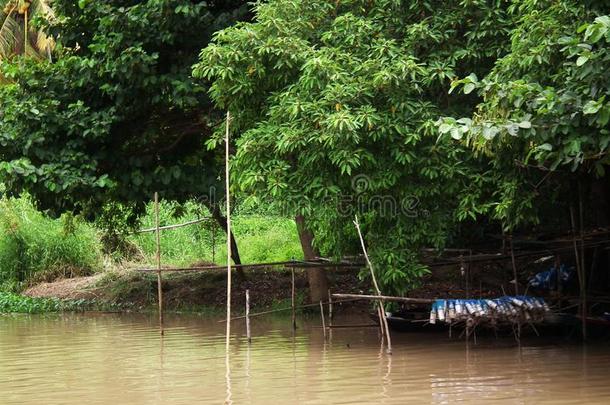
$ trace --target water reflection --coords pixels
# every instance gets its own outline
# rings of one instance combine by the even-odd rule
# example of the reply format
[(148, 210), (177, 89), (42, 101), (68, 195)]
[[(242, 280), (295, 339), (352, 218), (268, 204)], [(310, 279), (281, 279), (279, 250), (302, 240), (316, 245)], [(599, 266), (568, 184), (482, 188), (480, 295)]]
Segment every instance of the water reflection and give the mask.
[(368, 403), (402, 404), (408, 402), (441, 404), (458, 402), (519, 404), (610, 403), (610, 393), (607, 378), (610, 367), (610, 348), (602, 345), (586, 347), (523, 342), (522, 348), (513, 346), (515, 341), (478, 338), (478, 345), (439, 335), (393, 334), (393, 355), (387, 355), (380, 345), (377, 329), (334, 329), (325, 342), (318, 320), (303, 321), (295, 334), (288, 319), (259, 318), (252, 322), (253, 343), (248, 345), (241, 324), (235, 324), (229, 353), (225, 349), (224, 326), (213, 319), (188, 316), (168, 316), (165, 321), (165, 336), (160, 339), (155, 316), (90, 314), (58, 316), (0, 316), (0, 404), (171, 404), (214, 403), (258, 404), (279, 403), (291, 404)]

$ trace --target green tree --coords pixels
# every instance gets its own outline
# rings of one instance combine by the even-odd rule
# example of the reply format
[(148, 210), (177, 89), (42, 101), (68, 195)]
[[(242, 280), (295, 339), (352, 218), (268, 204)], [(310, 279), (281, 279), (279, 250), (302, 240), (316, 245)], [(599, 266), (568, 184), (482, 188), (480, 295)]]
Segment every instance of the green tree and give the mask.
[(515, 16), (516, 25), (511, 29), (511, 50), (496, 62), (492, 70), (480, 79), (474, 73), (453, 82), (452, 89), (459, 88), (464, 93), (478, 93), (482, 99), (471, 119), (442, 118), (438, 123), (440, 131), (491, 157), (498, 177), (498, 184), (517, 192), (498, 193), (498, 202), (491, 213), (512, 228), (527, 222), (538, 222), (544, 214), (539, 208), (544, 206), (543, 199), (549, 194), (541, 189), (544, 183), (563, 194), (559, 200), (569, 200), (574, 194), (574, 184), (580, 182), (591, 194), (590, 201), (597, 212), (597, 222), (603, 225), (609, 223), (610, 185), (607, 180), (606, 172), (610, 159), (610, 77), (607, 72), (610, 61), (610, 3), (606, 1), (531, 1), (514, 2), (509, 11)]
[(58, 41), (53, 51), (54, 61), (13, 58), (0, 62), (0, 74), (9, 79), (9, 83), (0, 87), (0, 180), (10, 193), (29, 192), (43, 209), (58, 213), (68, 210), (77, 210), (96, 216), (108, 202), (131, 204), (141, 209), (157, 189), (163, 198), (179, 201), (206, 196), (209, 203), (215, 186), (219, 195), (223, 194), (218, 177), (221, 168), (215, 153), (206, 149), (203, 143), (222, 116), (214, 110), (206, 93), (207, 88), (191, 80), (190, 69), (202, 45), (209, 41), (213, 32), (248, 15), (243, 1), (216, 2), (168, 0), (130, 1), (125, 0), (81, 1), (55, 0), (53, 4), (54, 18), (41, 22), (43, 29)]
[[(301, 230), (313, 232), (313, 246), (326, 254), (357, 252), (352, 214), (359, 213), (385, 288), (402, 292), (426, 270), (417, 259), (420, 246), (443, 247), (454, 233), (460, 198), (476, 183), (488, 184), (479, 162), (469, 151), (442, 139), (438, 143), (434, 121), (450, 112), (470, 115), (477, 100), (469, 94), (451, 100), (447, 95), (452, 78), (474, 71), (483, 76), (508, 49), (507, 37), (511, 23), (502, 1), (318, 1), (274, 0), (256, 5), (254, 23), (240, 24), (217, 33), (212, 44), (202, 51), (200, 63), (194, 66), (194, 76), (212, 81), (211, 94), (219, 108), (229, 109), (235, 118), (234, 132), (239, 135), (233, 172), (242, 192), (260, 200), (279, 202), (300, 220)], [(306, 254), (312, 237), (301, 234)], [(325, 296), (325, 291), (311, 291), (314, 299)], [(212, 149), (220, 139), (220, 134), (207, 143)], [(310, 274), (310, 284), (317, 284), (319, 275)], [(467, 209), (482, 209), (475, 205)]]

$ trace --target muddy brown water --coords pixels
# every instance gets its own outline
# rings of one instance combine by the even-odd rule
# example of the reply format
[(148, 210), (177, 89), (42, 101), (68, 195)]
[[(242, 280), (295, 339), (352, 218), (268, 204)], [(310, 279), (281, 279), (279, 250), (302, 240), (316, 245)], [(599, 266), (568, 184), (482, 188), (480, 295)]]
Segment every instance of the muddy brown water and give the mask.
[[(390, 356), (381, 352), (376, 329), (335, 329), (326, 344), (316, 319), (300, 320), (298, 332), (293, 336), (288, 318), (256, 318), (252, 320), (253, 342), (249, 346), (243, 337), (243, 322), (233, 324), (234, 336), (228, 361), (225, 355), (224, 325), (209, 317), (167, 315), (166, 337), (160, 338), (154, 316), (117, 314), (67, 314), (63, 315), (0, 315), (0, 404), (218, 404), (228, 402), (239, 404), (398, 404), (412, 403), (585, 404), (610, 404), (610, 348), (608, 344), (580, 345), (534, 340), (517, 347), (511, 339), (480, 339), (476, 346), (438, 334), (394, 334), (394, 353)], [(340, 318), (335, 323), (363, 322), (362, 319)]]

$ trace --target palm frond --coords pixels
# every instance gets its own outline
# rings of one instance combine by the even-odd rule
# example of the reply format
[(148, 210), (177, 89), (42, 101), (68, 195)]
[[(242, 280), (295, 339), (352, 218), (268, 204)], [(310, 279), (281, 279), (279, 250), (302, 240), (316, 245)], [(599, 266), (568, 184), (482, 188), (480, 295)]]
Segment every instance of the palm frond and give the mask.
[(15, 54), (15, 53), (23, 39), (19, 22), (15, 18), (15, 6), (6, 14), (2, 13), (3, 20), (0, 26), (0, 59), (5, 59)]
[(29, 7), (29, 12), (32, 17), (38, 16), (42, 16), (47, 19), (51, 19), (55, 17), (55, 15), (50, 5), (50, 0), (31, 0)]

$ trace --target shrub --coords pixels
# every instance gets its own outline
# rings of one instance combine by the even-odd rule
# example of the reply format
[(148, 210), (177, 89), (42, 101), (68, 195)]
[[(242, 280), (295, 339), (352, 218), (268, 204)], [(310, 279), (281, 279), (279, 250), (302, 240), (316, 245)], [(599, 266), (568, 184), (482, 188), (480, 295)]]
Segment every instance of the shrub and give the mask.
[(38, 211), (32, 202), (28, 197), (0, 199), (0, 290), (18, 291), (32, 281), (49, 280), (61, 277), (68, 277), (91, 274), (101, 269), (102, 265), (101, 245), (95, 229), (70, 214), (65, 214), (57, 219), (51, 218)]

